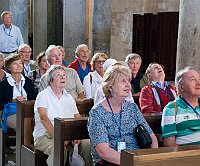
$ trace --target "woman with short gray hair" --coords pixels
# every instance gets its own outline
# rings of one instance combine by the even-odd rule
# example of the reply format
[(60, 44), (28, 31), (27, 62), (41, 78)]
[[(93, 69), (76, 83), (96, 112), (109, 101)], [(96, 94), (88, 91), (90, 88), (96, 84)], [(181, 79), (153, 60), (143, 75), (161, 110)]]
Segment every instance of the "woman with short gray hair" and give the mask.
[[(48, 155), (47, 163), (49, 166), (53, 166), (53, 156), (54, 150), (53, 151), (54, 124), (54, 120), (56, 117), (63, 118), (80, 118), (81, 116), (78, 111), (75, 100), (73, 98), (65, 89), (67, 83), (66, 76), (66, 70), (64, 66), (58, 65), (52, 65), (46, 72), (47, 77), (47, 81), (49, 85), (48, 87), (39, 93), (36, 99), (34, 108), (35, 116), (35, 125), (33, 134), (35, 143), (37, 149)], [(81, 154), (85, 161), (86, 165), (92, 165), (92, 159), (90, 153), (90, 144), (89, 140), (75, 140), (71, 143), (78, 144), (81, 152)], [(69, 144), (66, 144), (66, 148), (67, 146)]]
[(141, 66), (142, 60), (142, 59), (139, 54), (134, 53), (130, 53), (132, 54), (127, 55), (125, 61), (127, 63), (131, 70), (132, 74), (131, 87), (132, 87), (131, 89), (133, 96), (140, 96), (141, 89), (148, 84), (147, 77), (146, 79), (145, 75), (140, 72), (139, 71)]

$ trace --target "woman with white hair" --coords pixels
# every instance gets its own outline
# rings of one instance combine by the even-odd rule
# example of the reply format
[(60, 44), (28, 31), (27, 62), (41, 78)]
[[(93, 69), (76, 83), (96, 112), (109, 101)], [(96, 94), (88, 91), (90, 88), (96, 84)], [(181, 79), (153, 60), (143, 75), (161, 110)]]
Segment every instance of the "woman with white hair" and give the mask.
[(90, 99), (90, 98), (94, 99), (97, 88), (99, 88), (100, 87), (102, 82), (102, 78), (104, 74), (104, 70), (103, 65), (107, 59), (108, 58), (106, 54), (104, 53), (96, 53), (92, 58), (91, 62), (93, 70), (94, 70), (93, 72), (89, 72), (87, 76), (84, 79), (83, 84), (85, 91), (85, 98)]
[(105, 96), (105, 99), (98, 104), (93, 106), (89, 114), (88, 129), (90, 138), (92, 145), (92, 153), (94, 161), (96, 166), (105, 165), (109, 163), (116, 165), (120, 165), (120, 154), (121, 150), (125, 149), (129, 149), (133, 150), (135, 149), (139, 149), (137, 142), (135, 133), (133, 132), (138, 124), (142, 124), (146, 128), (152, 139), (151, 148), (157, 148), (158, 144), (157, 139), (155, 135), (144, 118), (142, 114), (135, 103), (132, 103), (126, 100), (125, 100), (129, 95), (131, 88), (130, 82), (131, 78), (131, 72), (129, 68), (121, 65), (119, 66), (112, 66), (107, 69), (104, 75), (102, 85)]
[[(54, 127), (54, 120), (56, 117), (63, 118), (77, 118), (81, 117), (76, 106), (76, 103), (72, 96), (65, 91), (65, 87), (67, 83), (66, 76), (66, 68), (60, 65), (52, 65), (46, 72), (47, 81), (49, 86), (45, 89), (39, 93), (36, 99), (34, 107), (35, 117), (35, 125), (33, 134), (36, 148), (48, 155), (47, 162), (48, 166), (53, 166), (53, 161), (54, 151), (53, 147)], [(92, 159), (90, 153), (90, 145), (89, 140), (74, 140), (73, 143), (79, 145), (80, 150), (81, 154), (85, 161), (86, 165), (92, 165)], [(66, 146), (68, 145), (66, 142)]]

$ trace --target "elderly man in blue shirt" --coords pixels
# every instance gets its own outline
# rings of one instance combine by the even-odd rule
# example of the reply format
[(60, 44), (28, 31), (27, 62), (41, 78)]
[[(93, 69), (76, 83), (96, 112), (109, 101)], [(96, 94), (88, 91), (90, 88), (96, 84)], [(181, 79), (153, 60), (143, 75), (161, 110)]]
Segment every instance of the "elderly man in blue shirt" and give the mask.
[(5, 57), (12, 53), (16, 52), (19, 46), (24, 43), (20, 29), (16, 26), (12, 24), (12, 16), (11, 12), (7, 11), (5, 11), (1, 14), (1, 18), (4, 24), (0, 25), (0, 52), (2, 52), (5, 56)]

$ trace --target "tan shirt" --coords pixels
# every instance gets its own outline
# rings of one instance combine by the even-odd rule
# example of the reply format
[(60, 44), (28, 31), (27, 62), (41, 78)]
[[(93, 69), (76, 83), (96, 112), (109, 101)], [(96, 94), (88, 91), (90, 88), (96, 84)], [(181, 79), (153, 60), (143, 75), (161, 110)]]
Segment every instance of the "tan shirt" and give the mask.
[[(84, 88), (77, 73), (74, 69), (70, 68), (66, 68), (66, 76), (67, 84), (65, 88), (65, 89), (67, 92), (68, 93), (75, 99), (77, 98), (80, 93), (84, 92)], [(48, 87), (48, 83), (47, 81), (46, 74), (44, 74), (41, 79), (39, 85), (39, 92), (43, 90)]]

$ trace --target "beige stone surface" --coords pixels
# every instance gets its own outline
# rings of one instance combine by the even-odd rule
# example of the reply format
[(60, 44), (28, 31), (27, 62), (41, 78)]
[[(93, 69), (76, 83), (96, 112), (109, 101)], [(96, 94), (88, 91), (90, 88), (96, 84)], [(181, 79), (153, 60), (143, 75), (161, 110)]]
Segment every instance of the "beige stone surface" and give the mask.
[(175, 12), (179, 11), (179, 8), (180, 0), (112, 0), (111, 8), (112, 12), (111, 34), (111, 39), (110, 48), (111, 56), (115, 57), (119, 60), (124, 60), (127, 54), (131, 53), (132, 51), (132, 30), (134, 25), (133, 24), (133, 14), (135, 14), (154, 13), (155, 14), (159, 12)]

